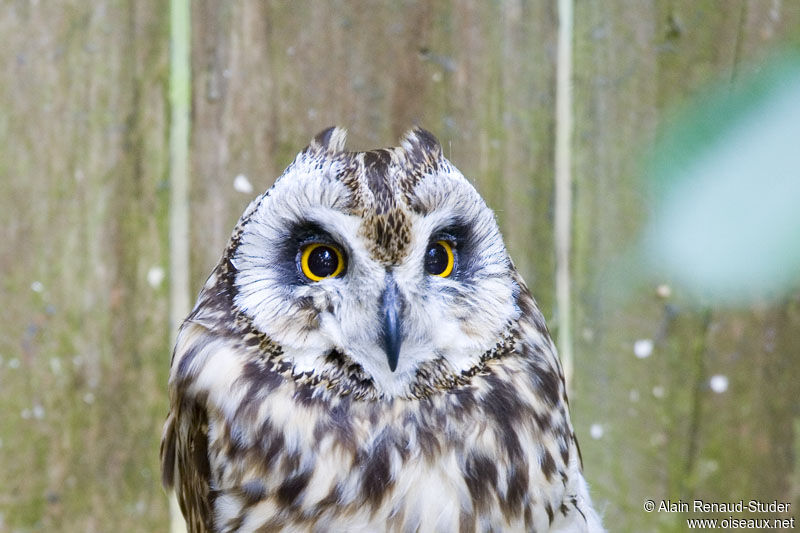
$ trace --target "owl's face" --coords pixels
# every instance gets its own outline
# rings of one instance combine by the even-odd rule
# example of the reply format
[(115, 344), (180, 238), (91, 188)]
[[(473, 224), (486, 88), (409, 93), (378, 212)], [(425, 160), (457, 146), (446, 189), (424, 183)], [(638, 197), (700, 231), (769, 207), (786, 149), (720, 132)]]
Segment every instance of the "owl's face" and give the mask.
[(324, 375), (338, 365), (358, 365), (386, 397), (404, 395), (423, 372), (425, 364), (434, 361), (456, 374), (474, 367), (486, 351), (492, 349), (519, 313), (515, 303), (519, 288), (492, 212), (467, 180), (443, 156), (439, 144), (429, 133), (418, 129), (407, 134), (400, 147), (366, 152), (344, 152), (345, 131), (333, 128), (320, 133), (267, 192), (250, 204), (238, 226), (230, 259), (234, 270), (234, 306), (252, 320), (252, 325), (280, 345), (295, 374)]

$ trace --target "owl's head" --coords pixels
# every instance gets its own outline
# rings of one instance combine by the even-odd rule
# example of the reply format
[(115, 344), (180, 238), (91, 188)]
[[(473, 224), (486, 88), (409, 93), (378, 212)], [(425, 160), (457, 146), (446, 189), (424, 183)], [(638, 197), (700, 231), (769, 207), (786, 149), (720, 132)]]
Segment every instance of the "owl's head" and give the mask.
[(486, 352), (494, 348), (519, 315), (516, 298), (520, 288), (491, 210), (464, 176), (444, 157), (439, 143), (430, 133), (416, 128), (402, 139), (399, 147), (362, 152), (344, 151), (346, 131), (333, 127), (317, 135), (268, 191), (252, 202), (238, 224), (227, 258), (233, 268), (233, 307), (251, 320), (251, 325), (277, 343), (296, 374), (319, 375), (356, 369), (384, 396), (404, 395), (429, 373), (432, 364), (456, 376), (475, 367)]

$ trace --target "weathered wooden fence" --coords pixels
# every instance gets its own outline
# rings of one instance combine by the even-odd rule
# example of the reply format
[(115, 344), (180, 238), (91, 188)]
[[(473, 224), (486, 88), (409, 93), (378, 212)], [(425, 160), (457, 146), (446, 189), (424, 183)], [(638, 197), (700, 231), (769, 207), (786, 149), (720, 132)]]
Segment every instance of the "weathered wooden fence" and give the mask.
[[(40, 1), (4, 0), (0, 12), (0, 487), (0, 531), (164, 531), (168, 503), (159, 485), (157, 449), (166, 403), (166, 376), (171, 343), (168, 315), (169, 126), (169, 14), (166, 3), (153, 0)], [(639, 162), (668, 111), (714, 79), (736, 84), (743, 65), (759, 63), (776, 46), (800, 43), (800, 3), (780, 1), (576, 1), (574, 6), (572, 288), (575, 372), (572, 411), (592, 492), (610, 530), (683, 530), (681, 516), (643, 512), (643, 499), (776, 500), (800, 504), (800, 296), (743, 310), (697, 309), (683, 305), (679, 287), (637, 287), (622, 292), (615, 265), (639, 231), (647, 213)], [(270, 183), (315, 132), (334, 123), (349, 128), (352, 148), (391, 145), (406, 128), (418, 123), (438, 134), (448, 157), (474, 181), (498, 215), (510, 250), (555, 330), (554, 175), (555, 90), (558, 15), (555, 2), (402, 1), (303, 2), (195, 0), (192, 4), (192, 114), (190, 165), (190, 286), (197, 290), (221, 252), (236, 219), (251, 197)], [(727, 376), (728, 390), (718, 394), (708, 387), (711, 375)], [(232, 186), (240, 174), (255, 186), (253, 194)], [(653, 346), (650, 358), (634, 356), (636, 340), (641, 351)]]

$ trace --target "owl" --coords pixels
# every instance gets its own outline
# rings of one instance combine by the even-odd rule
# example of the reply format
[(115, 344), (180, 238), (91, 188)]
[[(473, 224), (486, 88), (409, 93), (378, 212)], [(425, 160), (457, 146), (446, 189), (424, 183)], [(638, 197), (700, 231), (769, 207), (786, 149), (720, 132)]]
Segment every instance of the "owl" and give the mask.
[(467, 179), (445, 158), (439, 142), (428, 132), (417, 128), (406, 134), (398, 147), (361, 152), (345, 151), (345, 130), (333, 127), (317, 135), (267, 191), (247, 207), (178, 335), (169, 374), (170, 409), (160, 443), (163, 484), (175, 490), (190, 531), (405, 532), (602, 531), (588, 494), (578, 446), (570, 421), (563, 373), (541, 312), (508, 255), (493, 214)]

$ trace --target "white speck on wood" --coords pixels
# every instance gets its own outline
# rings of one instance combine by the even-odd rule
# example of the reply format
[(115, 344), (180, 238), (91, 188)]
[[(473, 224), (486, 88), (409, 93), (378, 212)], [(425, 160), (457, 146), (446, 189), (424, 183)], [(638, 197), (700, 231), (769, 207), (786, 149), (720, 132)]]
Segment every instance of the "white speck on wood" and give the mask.
[(728, 388), (729, 384), (729, 380), (727, 376), (719, 374), (712, 376), (709, 381), (709, 385), (712, 391), (718, 394), (724, 393)]
[(653, 353), (654, 344), (651, 339), (640, 339), (635, 342), (633, 348), (634, 353), (637, 358), (642, 359), (649, 357)]
[(245, 194), (251, 194), (254, 190), (253, 186), (245, 174), (239, 174), (234, 178), (233, 185), (234, 189), (238, 192)]
[(158, 288), (162, 283), (165, 277), (165, 271), (162, 267), (158, 266), (154, 266), (149, 269), (147, 273), (147, 280), (150, 286), (154, 288)]

